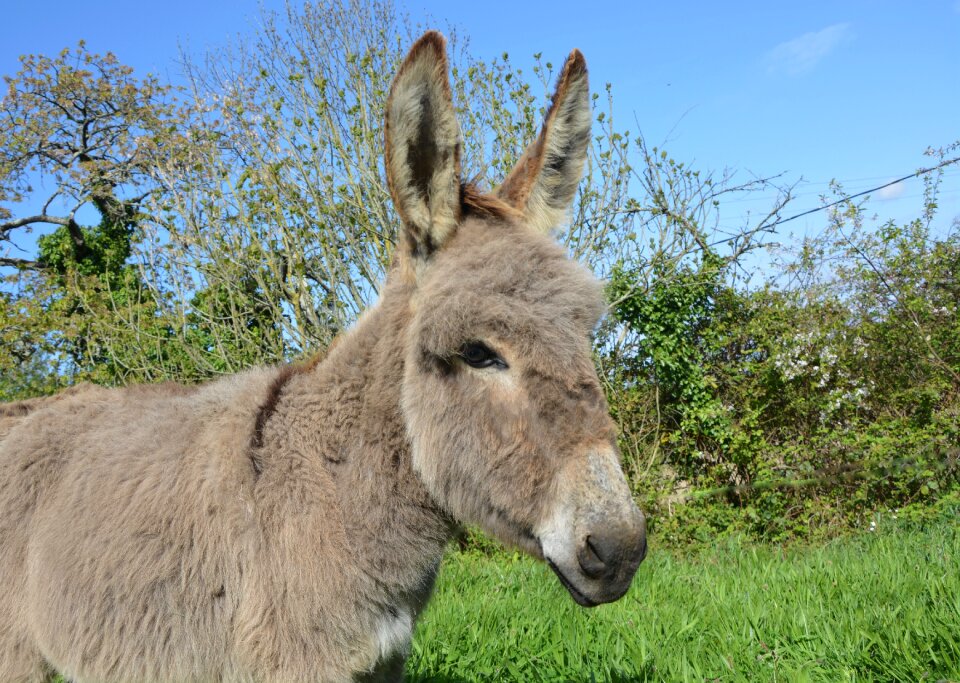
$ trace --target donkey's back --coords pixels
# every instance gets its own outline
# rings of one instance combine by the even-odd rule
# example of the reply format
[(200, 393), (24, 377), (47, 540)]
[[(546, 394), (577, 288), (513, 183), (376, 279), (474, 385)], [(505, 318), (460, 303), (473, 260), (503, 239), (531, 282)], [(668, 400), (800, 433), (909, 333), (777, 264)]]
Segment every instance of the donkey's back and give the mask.
[(5, 403), (0, 403), (0, 444), (2, 444), (6, 436), (19, 424), (32, 414), (45, 408), (81, 393), (99, 391), (100, 387), (87, 383), (81, 383), (65, 390), (59, 394)]
[[(0, 681), (44, 681), (49, 665), (66, 672), (80, 668), (109, 671), (122, 662), (132, 680), (214, 680), (225, 668), (224, 656), (233, 606), (223, 587), (237, 584), (237, 561), (251, 524), (249, 498), (255, 474), (248, 448), (258, 412), (279, 370), (257, 370), (192, 389), (172, 383), (112, 390), (85, 384), (54, 397), (6, 404), (0, 415), (0, 569)], [(139, 669), (130, 670), (129, 651), (142, 652)], [(151, 670), (151, 662), (165, 662), (163, 672)]]

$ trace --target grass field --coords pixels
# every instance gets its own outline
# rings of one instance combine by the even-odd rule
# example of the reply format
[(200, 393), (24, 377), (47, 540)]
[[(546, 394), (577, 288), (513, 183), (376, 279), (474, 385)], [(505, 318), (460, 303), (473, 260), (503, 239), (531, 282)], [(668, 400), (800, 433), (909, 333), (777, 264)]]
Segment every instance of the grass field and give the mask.
[(407, 670), (409, 681), (453, 683), (463, 681), (960, 681), (960, 534), (956, 508), (932, 522), (881, 521), (875, 531), (836, 540), (824, 546), (782, 549), (732, 541), (686, 553), (658, 551), (654, 541), (630, 592), (619, 602), (589, 610), (576, 607), (547, 568), (521, 556), (454, 553), (446, 560), (433, 601), (420, 622)]

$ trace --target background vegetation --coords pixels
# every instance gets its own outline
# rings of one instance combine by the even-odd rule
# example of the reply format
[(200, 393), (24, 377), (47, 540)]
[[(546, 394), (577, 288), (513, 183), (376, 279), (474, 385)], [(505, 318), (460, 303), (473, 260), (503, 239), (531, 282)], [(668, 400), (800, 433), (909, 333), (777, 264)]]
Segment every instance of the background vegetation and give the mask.
[[(20, 72), (9, 77), (0, 113), (0, 241), (10, 246), (0, 258), (0, 400), (50, 393), (83, 380), (112, 385), (169, 379), (193, 383), (259, 363), (282, 363), (324, 348), (374, 300), (389, 263), (398, 224), (382, 177), (382, 108), (397, 62), (418, 32), (385, 3), (342, 0), (268, 16), (249, 42), (197, 59), (185, 56), (186, 88), (135, 74), (112, 55), (91, 54), (82, 43), (53, 57), (24, 56)], [(760, 250), (787, 212), (792, 189), (771, 177), (739, 183), (733, 175), (691, 168), (612, 119), (613, 87), (594, 83), (595, 136), (587, 173), (561, 241), (608, 282), (612, 313), (596, 333), (596, 359), (621, 435), (627, 474), (661, 541), (680, 543), (742, 533), (770, 540), (828, 535), (904, 506), (930, 506), (960, 489), (960, 224), (936, 213), (940, 174), (957, 156), (958, 144), (932, 150), (924, 206), (917, 219), (903, 224), (871, 219), (868, 210), (834, 187), (819, 236), (775, 251)], [(537, 56), (527, 72), (503, 57), (479, 61), (453, 31), (453, 82), (464, 134), (467, 172), (492, 186), (505, 174), (538, 127), (557, 67)], [(719, 220), (726, 201), (773, 187), (780, 191), (766, 214), (732, 231)]]

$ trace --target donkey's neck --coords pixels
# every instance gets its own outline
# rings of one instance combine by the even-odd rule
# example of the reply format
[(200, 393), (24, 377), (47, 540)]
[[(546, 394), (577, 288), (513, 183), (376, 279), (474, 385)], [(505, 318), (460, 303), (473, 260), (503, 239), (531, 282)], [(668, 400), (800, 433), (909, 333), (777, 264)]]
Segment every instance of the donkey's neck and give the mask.
[(400, 285), (389, 287), (384, 296), (330, 352), (326, 359), (307, 371), (291, 375), (280, 391), (276, 412), (264, 432), (263, 467), (277, 466), (282, 470), (308, 470), (315, 476), (318, 487), (330, 489), (316, 492), (332, 503), (330, 526), (339, 526), (352, 552), (352, 558), (388, 592), (410, 594), (405, 598), (419, 603), (418, 593), (428, 590), (452, 531), (450, 521), (436, 506), (412, 467), (410, 446), (400, 405), (403, 376), (403, 338), (409, 318), (409, 293)]

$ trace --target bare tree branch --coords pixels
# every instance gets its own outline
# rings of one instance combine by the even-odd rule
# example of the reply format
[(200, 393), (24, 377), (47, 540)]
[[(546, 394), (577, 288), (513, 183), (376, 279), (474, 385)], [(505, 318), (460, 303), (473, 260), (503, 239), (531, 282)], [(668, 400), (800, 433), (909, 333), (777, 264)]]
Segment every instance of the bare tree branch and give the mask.
[(53, 224), (67, 226), (72, 222), (72, 218), (67, 218), (59, 216), (55, 216), (44, 213), (12, 220), (0, 224), (0, 239), (7, 239), (9, 232), (18, 228), (25, 227), (38, 223), (45, 224)]
[(44, 266), (38, 262), (31, 260), (7, 257), (0, 257), (0, 266), (12, 267), (23, 270), (43, 270)]

